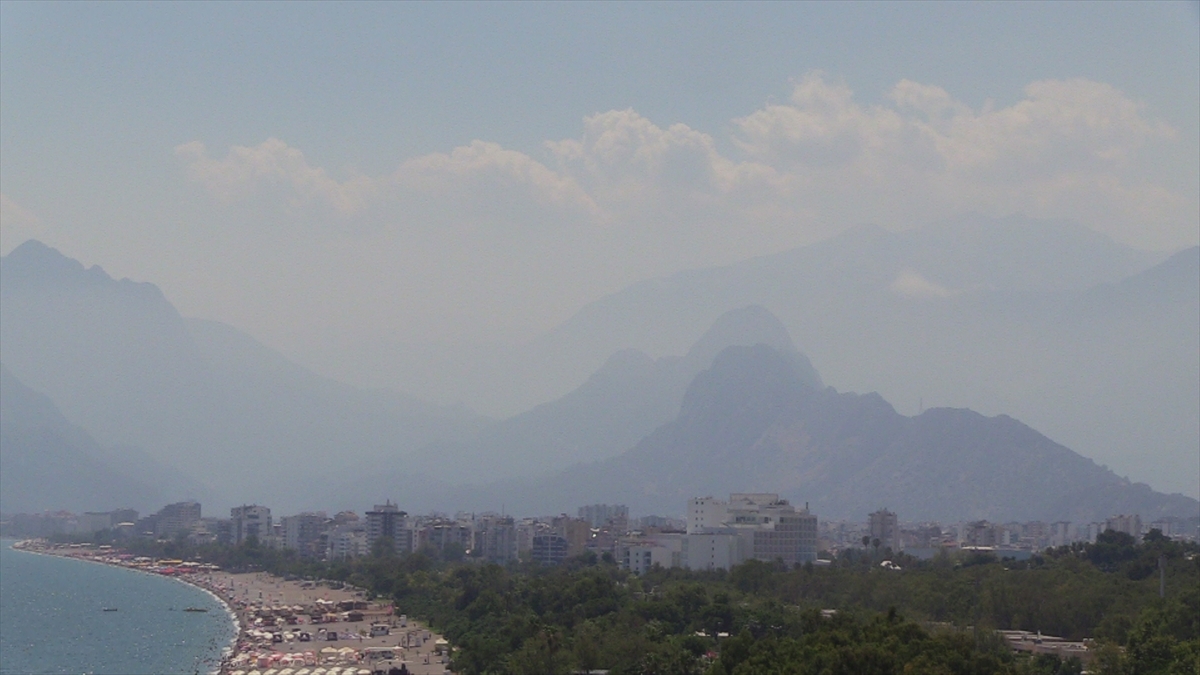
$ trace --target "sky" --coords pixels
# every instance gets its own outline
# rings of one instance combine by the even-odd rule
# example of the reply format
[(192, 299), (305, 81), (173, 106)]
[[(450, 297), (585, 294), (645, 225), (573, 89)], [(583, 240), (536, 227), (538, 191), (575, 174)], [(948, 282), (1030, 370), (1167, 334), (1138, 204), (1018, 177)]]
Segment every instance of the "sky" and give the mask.
[(584, 304), (642, 279), (787, 250), (866, 222), (902, 231), (968, 212), (1073, 219), (1134, 247), (1170, 252), (1200, 241), (1200, 11), (1197, 3), (136, 3), (26, 3), (0, 2), (0, 253), (32, 237), (116, 276), (155, 282), (184, 315), (223, 320), (301, 361), (387, 339), (404, 344), (524, 342), (567, 319)]

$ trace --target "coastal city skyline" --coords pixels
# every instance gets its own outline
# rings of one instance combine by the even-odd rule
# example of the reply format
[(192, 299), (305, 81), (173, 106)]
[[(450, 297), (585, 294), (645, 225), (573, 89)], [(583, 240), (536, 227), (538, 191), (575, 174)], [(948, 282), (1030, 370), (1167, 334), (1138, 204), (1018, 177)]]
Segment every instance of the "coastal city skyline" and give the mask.
[(862, 521), (822, 520), (805, 505), (799, 508), (773, 493), (732, 493), (727, 501), (710, 496), (688, 499), (684, 516), (645, 515), (633, 518), (624, 504), (592, 504), (578, 507), (575, 515), (516, 516), (492, 512), (474, 512), (411, 514), (389, 500), (361, 513), (312, 511), (280, 516), (261, 504), (247, 504), (231, 508), (229, 517), (203, 517), (199, 501), (175, 502), (141, 518), (135, 509), (120, 509), (108, 512), (11, 514), (1, 524), (5, 536), (66, 537), (77, 541), (97, 538), (116, 543), (133, 538), (183, 541), (191, 545), (242, 545), (252, 539), (266, 548), (285, 549), (315, 560), (336, 560), (378, 555), (381, 539), (390, 555), (405, 555), (420, 552), (462, 560), (504, 564), (525, 560), (551, 566), (584, 554), (607, 557), (622, 567), (639, 574), (653, 566), (727, 570), (750, 559), (794, 565), (819, 562), (819, 551), (834, 557), (845, 550), (859, 548), (924, 559), (961, 550), (985, 550), (1021, 560), (1044, 550), (1080, 543), (1093, 543), (1106, 531), (1122, 532), (1137, 539), (1153, 530), (1166, 537), (1187, 542), (1200, 542), (1200, 517), (1167, 517), (1145, 522), (1139, 514), (1115, 514), (1098, 522), (1076, 523), (1067, 520), (996, 523), (985, 520), (963, 520), (946, 524), (929, 521), (905, 521), (884, 507), (870, 513)]
[(0, 675), (60, 672), (130, 675), (756, 675), (766, 673), (1001, 675), (1177, 675), (1200, 661), (1200, 126), (1200, 0), (1101, 3), (837, 2), (84, 3), (0, 1)]

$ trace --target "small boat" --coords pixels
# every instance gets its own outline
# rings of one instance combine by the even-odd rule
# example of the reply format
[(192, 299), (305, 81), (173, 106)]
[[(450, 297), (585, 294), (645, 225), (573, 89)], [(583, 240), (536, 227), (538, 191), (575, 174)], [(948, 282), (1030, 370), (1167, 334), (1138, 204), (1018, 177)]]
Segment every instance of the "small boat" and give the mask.
[(189, 612), (207, 612), (208, 610), (207, 608), (191, 607), (187, 607), (182, 611)]
[(114, 607), (104, 607), (101, 611), (108, 612), (114, 612), (118, 611), (118, 608)]

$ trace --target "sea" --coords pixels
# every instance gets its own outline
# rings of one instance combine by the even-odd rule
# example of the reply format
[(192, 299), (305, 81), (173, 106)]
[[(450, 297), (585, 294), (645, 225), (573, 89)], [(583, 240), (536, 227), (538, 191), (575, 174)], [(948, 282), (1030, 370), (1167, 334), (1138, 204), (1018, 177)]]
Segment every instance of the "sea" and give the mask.
[[(228, 647), (235, 634), (235, 624), (223, 605), (206, 591), (169, 578), (118, 567), (27, 552), (12, 548), (15, 540), (0, 540), (0, 675), (203, 675), (216, 671), (224, 648)], [(206, 608), (207, 612), (184, 612), (187, 607)]]

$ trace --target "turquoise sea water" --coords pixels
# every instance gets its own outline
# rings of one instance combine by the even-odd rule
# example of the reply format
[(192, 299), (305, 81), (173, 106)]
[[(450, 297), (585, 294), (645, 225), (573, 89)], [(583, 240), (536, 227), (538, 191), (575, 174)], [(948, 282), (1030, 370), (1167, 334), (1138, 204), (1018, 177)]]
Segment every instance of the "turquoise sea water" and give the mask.
[[(187, 675), (213, 672), (235, 631), (231, 620), (220, 603), (204, 591), (165, 577), (98, 564), (12, 550), (13, 540), (0, 541), (0, 675), (81, 674), (110, 675)], [(191, 606), (208, 608), (207, 614), (180, 611)], [(102, 611), (107, 607), (118, 608), (113, 612)]]

